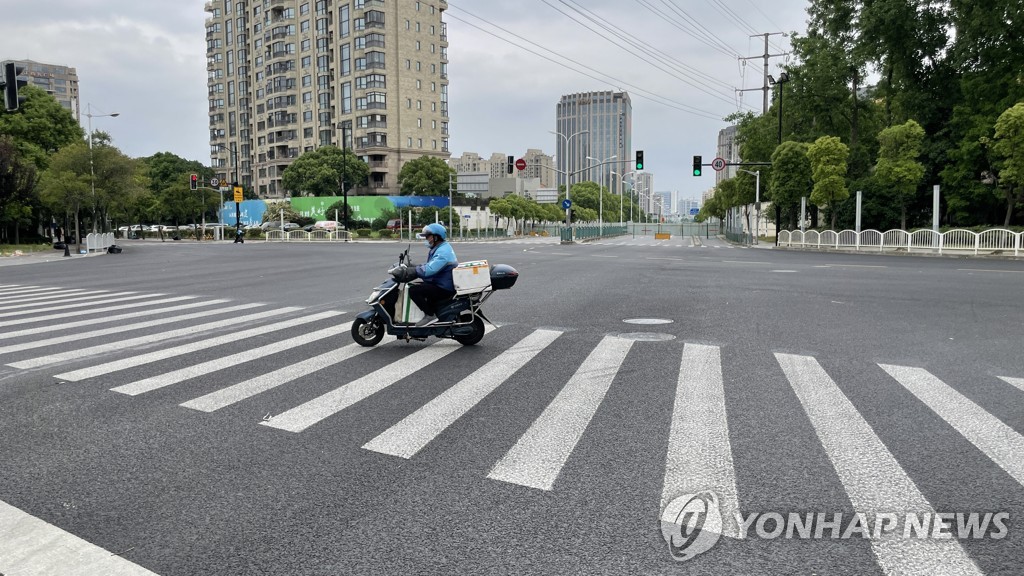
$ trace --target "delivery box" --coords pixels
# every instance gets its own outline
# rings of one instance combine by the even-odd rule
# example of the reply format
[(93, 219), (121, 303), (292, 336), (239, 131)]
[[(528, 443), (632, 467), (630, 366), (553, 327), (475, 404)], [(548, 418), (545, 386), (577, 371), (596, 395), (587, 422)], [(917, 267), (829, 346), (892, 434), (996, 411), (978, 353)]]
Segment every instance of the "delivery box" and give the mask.
[(476, 261), (460, 263), (453, 271), (453, 277), (456, 293), (460, 295), (479, 292), (490, 287), (490, 270), (487, 260)]

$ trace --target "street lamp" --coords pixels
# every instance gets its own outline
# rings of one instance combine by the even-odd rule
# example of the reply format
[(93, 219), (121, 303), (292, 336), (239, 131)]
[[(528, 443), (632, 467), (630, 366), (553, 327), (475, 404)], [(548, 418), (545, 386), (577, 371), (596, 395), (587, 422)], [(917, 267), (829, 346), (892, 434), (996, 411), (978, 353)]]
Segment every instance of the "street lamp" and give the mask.
[(739, 168), (738, 171), (754, 175), (756, 179), (755, 186), (755, 226), (756, 230), (754, 235), (754, 239), (753, 243), (756, 244), (759, 236), (760, 201), (759, 190), (759, 184), (760, 170), (755, 171), (751, 171)]
[(779, 88), (778, 126), (778, 144), (782, 144), (782, 113), (783, 95), (784, 89), (783, 84), (790, 80), (788, 72), (781, 72), (777, 81), (772, 75), (768, 75), (769, 83), (773, 86), (778, 84)]
[[(117, 117), (120, 113), (98, 114), (91, 113), (91, 103), (87, 103), (88, 130), (89, 134), (88, 142), (89, 146), (90, 174), (92, 200), (93, 202), (93, 216), (92, 221), (93, 233), (96, 233), (96, 203), (95, 182), (93, 153), (93, 142), (92, 117)], [(80, 253), (81, 244), (77, 218), (76, 220), (76, 239)]]
[[(599, 235), (603, 235), (603, 186), (606, 174), (602, 170), (601, 179), (601, 183), (599, 187)], [(599, 166), (603, 166), (610, 161), (616, 159), (618, 155), (613, 155), (603, 160), (601, 160), (588, 156), (585, 158), (588, 160), (596, 160), (600, 162)]]
[(624, 192), (625, 180), (628, 176), (632, 174), (636, 174), (636, 171), (634, 170), (629, 171), (624, 174), (620, 174), (613, 170), (609, 173), (620, 177), (619, 181), (620, 181), (619, 191), (620, 199), (620, 211), (619, 216), (621, 221), (623, 215), (623, 200)]
[[(569, 153), (569, 144), (574, 137), (584, 134), (589, 133), (589, 130), (582, 130), (567, 137), (560, 132), (550, 131), (549, 132), (558, 136), (562, 137), (565, 142), (565, 154), (566, 168), (565, 172), (566, 176), (566, 199), (571, 200), (570, 196), (571, 180), (572, 171), (570, 169), (571, 157)], [(571, 228), (570, 209), (566, 208), (566, 226)]]

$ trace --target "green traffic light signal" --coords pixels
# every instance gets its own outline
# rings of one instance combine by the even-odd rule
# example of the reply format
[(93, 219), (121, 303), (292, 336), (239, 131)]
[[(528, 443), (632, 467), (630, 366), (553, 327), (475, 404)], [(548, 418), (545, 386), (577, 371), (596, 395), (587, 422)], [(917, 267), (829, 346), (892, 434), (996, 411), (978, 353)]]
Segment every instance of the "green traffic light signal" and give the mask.
[(696, 154), (693, 158), (693, 176), (698, 177), (702, 175), (702, 157)]
[(644, 170), (644, 152), (639, 149), (636, 153), (635, 166), (636, 170)]

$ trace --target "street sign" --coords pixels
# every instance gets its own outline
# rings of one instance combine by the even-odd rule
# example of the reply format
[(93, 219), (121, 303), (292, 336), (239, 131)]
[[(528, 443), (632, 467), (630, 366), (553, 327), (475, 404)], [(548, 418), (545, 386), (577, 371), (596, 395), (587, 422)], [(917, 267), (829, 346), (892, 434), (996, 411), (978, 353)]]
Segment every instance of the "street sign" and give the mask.
[(522, 158), (520, 158), (515, 161), (515, 165), (516, 169), (521, 170), (519, 171), (525, 170), (526, 166), (527, 166), (526, 161)]
[(562, 201), (561, 206), (564, 209), (570, 209), (572, 205), (572, 204), (570, 199), (566, 199)]
[(695, 215), (699, 214), (699, 209), (697, 208), (692, 208), (689, 210), (689, 214), (691, 215)]
[(471, 215), (467, 214), (463, 216), (466, 219), (470, 219), (471, 217)]
[(239, 203), (243, 202), (243, 187), (237, 186), (233, 188), (234, 202)]
[(215, 177), (210, 179), (210, 186), (216, 189), (219, 185), (219, 179)]
[(718, 157), (713, 160), (711, 165), (714, 170), (719, 171), (723, 170), (726, 166), (726, 163), (724, 159), (720, 157)]

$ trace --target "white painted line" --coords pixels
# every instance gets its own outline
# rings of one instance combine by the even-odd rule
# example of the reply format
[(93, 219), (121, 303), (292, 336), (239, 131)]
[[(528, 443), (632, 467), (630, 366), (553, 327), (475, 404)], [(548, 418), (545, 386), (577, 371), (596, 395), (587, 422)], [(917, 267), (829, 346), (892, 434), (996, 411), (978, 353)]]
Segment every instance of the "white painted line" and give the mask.
[(958, 271), (981, 272), (1007, 273), (1024, 273), (1024, 271), (1020, 270), (1009, 270), (987, 269), (957, 269)]
[(108, 291), (87, 291), (83, 289), (72, 289), (59, 292), (50, 292), (39, 295), (23, 296), (19, 295), (14, 297), (5, 296), (0, 298), (0, 303), (4, 306), (0, 309), (8, 309), (13, 304), (42, 301), (62, 299), (81, 295), (99, 293)]
[(1020, 484), (1024, 486), (1024, 437), (1012, 428), (924, 369), (920, 368), (879, 364), (883, 369), (1003, 469)]
[(999, 376), (1000, 379), (1014, 386), (1024, 392), (1024, 378), (1016, 378)]
[[(77, 316), (89, 315), (120, 310), (135, 308), (145, 305), (154, 305), (195, 299), (195, 296), (178, 296), (145, 302), (139, 302), (98, 308), (79, 310), (28, 318), (0, 322), (0, 327), (4, 327), (55, 320)], [(105, 318), (101, 318), (94, 321), (103, 321)]]
[(117, 315), (105, 316), (101, 318), (59, 323), (40, 327), (0, 333), (0, 340), (57, 331), (62, 332), (74, 328), (120, 321), (149, 316), (158, 316), (162, 314), (201, 307), (224, 302), (229, 300), (209, 300), (207, 301), (193, 302), (167, 307), (151, 309)]
[[(119, 299), (120, 295), (127, 294), (138, 294), (134, 292), (108, 293), (103, 291), (99, 292), (78, 294), (65, 294), (57, 296), (47, 296), (45, 301), (22, 302), (17, 304), (11, 304), (0, 307), (0, 311), (13, 310), (20, 310), (52, 305), (54, 300), (60, 302), (73, 304), (103, 298)], [(52, 309), (39, 309), (22, 313), (24, 314), (42, 311), (47, 311)]]
[(0, 571), (10, 576), (50, 575), (73, 576), (157, 576), (156, 574), (129, 561), (118, 555), (86, 541), (0, 500)]
[(489, 472), (487, 478), (550, 491), (558, 475), (591, 421), (634, 341), (607, 335), (593, 350), (555, 398), (519, 440)]
[[(859, 412), (813, 357), (776, 353), (776, 358), (808, 416), (856, 512), (867, 514), (917, 512), (935, 515), (934, 509)], [(946, 575), (954, 576), (982, 574), (955, 539), (903, 539), (900, 530), (869, 539), (879, 567), (888, 576), (911, 574)]]
[(409, 459), (448, 427), (472, 408), (563, 333), (556, 331), (539, 329), (535, 331), (398, 423), (365, 444), (362, 448)]
[[(16, 311), (0, 312), (0, 317), (25, 316), (23, 315), (63, 310), (81, 308), (97, 304), (96, 302), (80, 303), (77, 300), (69, 303), (64, 303), (54, 306), (48, 304), (48, 307), (34, 310), (22, 310)], [(128, 293), (106, 295), (89, 298), (82, 298), (84, 300), (102, 297), (117, 298), (117, 301), (136, 300), (146, 298), (163, 296), (166, 294), (137, 294), (130, 296), (123, 296), (120, 294), (130, 294)]]
[(15, 294), (21, 295), (22, 294), (46, 292), (54, 292), (61, 289), (56, 287), (23, 286), (18, 287), (13, 287), (0, 290), (0, 295), (5, 296)]
[(681, 261), (686, 260), (682, 258), (664, 257), (647, 257), (646, 260), (662, 260), (677, 261)]
[[(77, 381), (122, 370), (129, 368), (186, 354), (214, 346), (237, 341), (242, 338), (260, 335), (292, 326), (315, 319), (329, 317), (340, 313), (327, 312), (316, 316), (284, 321), (273, 324), (253, 328), (170, 348), (106, 363), (61, 374), (55, 376), (55, 378), (71, 381)], [(263, 312), (252, 316), (262, 319), (302, 309), (297, 307), (291, 307)], [(247, 318), (243, 320), (232, 319), (232, 324), (257, 320), (257, 318)]]
[(260, 423), (270, 427), (297, 433), (396, 383), (439, 360), (462, 347), (451, 341), (443, 341), (425, 348), (316, 398)]
[[(261, 306), (260, 304), (243, 304), (225, 308), (215, 309), (176, 316), (165, 316), (154, 320), (117, 326), (80, 333), (71, 334), (35, 341), (0, 347), (0, 355), (20, 351), (48, 346), (68, 342), (79, 342), (87, 339), (116, 334), (122, 334), (130, 331), (199, 318), (203, 318), (212, 315), (229, 313)], [(224, 303), (228, 300), (215, 300), (210, 303)]]
[(149, 377), (110, 389), (112, 391), (133, 396), (159, 389), (258, 359), (341, 334), (350, 330), (351, 322), (318, 330), (223, 357), (192, 365), (166, 373)]
[(734, 465), (729, 437), (720, 352), (719, 347), (686, 343), (683, 351), (670, 429), (664, 482), (660, 510), (674, 499), (685, 494), (695, 494), (705, 490), (713, 490), (719, 497), (722, 520), (722, 534), (732, 538), (740, 538), (735, 514), (739, 509)]
[(204, 412), (212, 412), (313, 373), (335, 365), (370, 350), (371, 349), (354, 343), (339, 349), (333, 350), (305, 360), (273, 371), (185, 402), (179, 405)]

